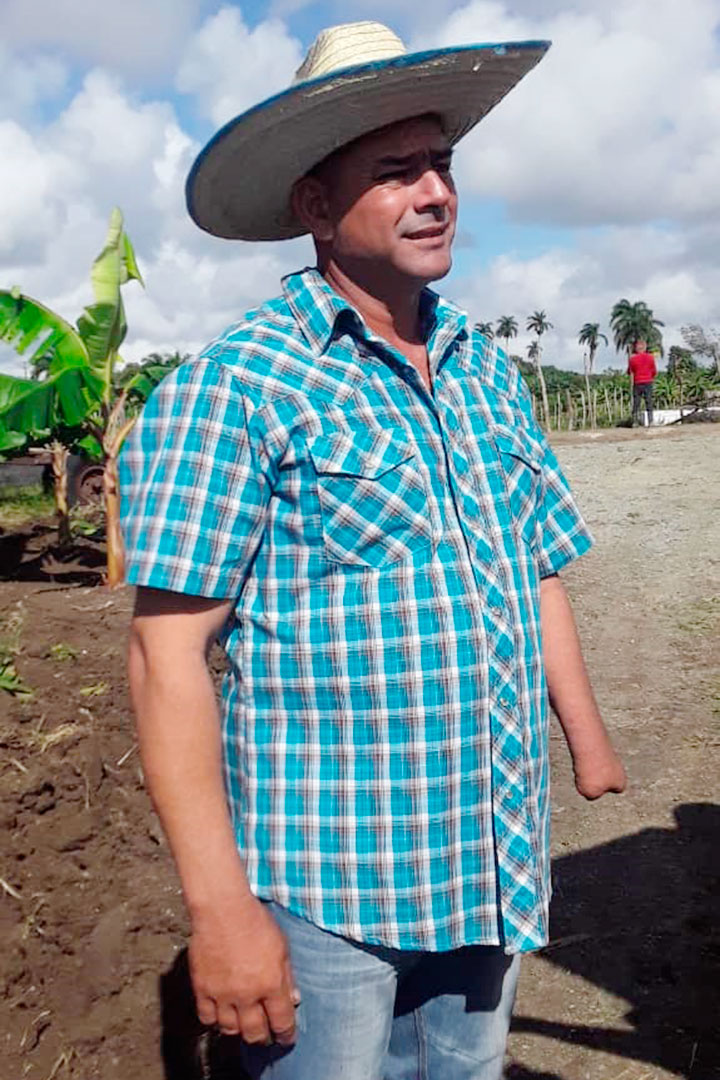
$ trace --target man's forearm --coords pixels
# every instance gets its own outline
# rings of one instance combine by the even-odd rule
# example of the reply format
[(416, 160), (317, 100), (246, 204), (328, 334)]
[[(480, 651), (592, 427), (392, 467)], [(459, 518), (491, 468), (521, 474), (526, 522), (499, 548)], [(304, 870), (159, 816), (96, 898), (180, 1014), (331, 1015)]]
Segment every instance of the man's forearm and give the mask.
[(249, 1043), (263, 1043), (274, 1037), (286, 1046), (293, 1042), (295, 1026), (294, 1006), (299, 1002), (285, 939), (264, 905), (251, 894), (235, 840), (223, 782), (221, 733), (215, 692), (205, 655), (228, 615), (231, 603), (139, 589), (130, 640), (129, 671), (143, 764), (148, 787), (176, 860), (192, 924), (188, 962), (200, 1020), (230, 1035), (241, 1034)]
[(550, 577), (541, 581), (540, 602), (544, 663), (550, 701), (563, 729), (573, 761), (578, 790), (587, 797), (594, 798), (608, 790), (623, 790), (625, 783), (624, 770), (611, 744), (594, 696), (583, 657), (572, 610), (563, 585), (559, 577)]
[(135, 709), (142, 762), (149, 791), (165, 831), (179, 871), (188, 909), (192, 916), (226, 898), (229, 904), (250, 893), (234, 837), (223, 784), (220, 726), (214, 688), (202, 652), (193, 650), (172, 658), (156, 656), (135, 633), (130, 640), (129, 669), (132, 696)]

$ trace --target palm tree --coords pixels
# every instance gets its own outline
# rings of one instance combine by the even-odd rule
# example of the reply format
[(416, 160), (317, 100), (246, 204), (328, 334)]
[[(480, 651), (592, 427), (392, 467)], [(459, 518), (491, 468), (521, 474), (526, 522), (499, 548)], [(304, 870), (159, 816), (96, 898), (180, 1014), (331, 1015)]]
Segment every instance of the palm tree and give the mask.
[(613, 306), (610, 321), (613, 332), (615, 347), (618, 352), (625, 351), (630, 355), (637, 340), (645, 340), (649, 347), (659, 347), (662, 353), (662, 336), (658, 328), (664, 326), (663, 322), (655, 318), (651, 308), (643, 301), (633, 303), (623, 298)]
[(535, 333), (536, 339), (534, 343), (536, 347), (531, 358), (528, 350), (529, 357), (533, 360), (542, 395), (544, 415), (547, 426), (550, 427), (550, 419), (549, 404), (546, 385), (541, 363), (542, 349), (540, 345), (540, 339), (547, 330), (552, 329), (552, 324), (548, 320), (544, 310), (534, 311), (526, 320), (526, 330)]
[(506, 352), (509, 352), (509, 340), (517, 336), (518, 330), (517, 322), (514, 316), (502, 316), (497, 321), (497, 336), (504, 340)]
[(585, 345), (588, 349), (588, 355), (587, 370), (590, 375), (593, 374), (595, 356), (601, 339), (608, 345), (608, 338), (604, 334), (600, 332), (598, 323), (585, 323), (580, 331), (578, 339), (580, 346)]
[(588, 353), (583, 353), (586, 390), (590, 413), (592, 427), (596, 426), (597, 419), (594, 414), (590, 386), (590, 377), (593, 373), (595, 356), (601, 338), (608, 346), (608, 338), (600, 332), (598, 323), (587, 323), (580, 329), (578, 340), (580, 344), (588, 347)]
[(481, 334), (490, 340), (494, 339), (495, 333), (491, 322), (477, 322), (475, 325), (475, 329)]
[(536, 311), (527, 319), (526, 326), (527, 330), (535, 333), (539, 339), (546, 331), (553, 328), (553, 324), (548, 321), (544, 310)]

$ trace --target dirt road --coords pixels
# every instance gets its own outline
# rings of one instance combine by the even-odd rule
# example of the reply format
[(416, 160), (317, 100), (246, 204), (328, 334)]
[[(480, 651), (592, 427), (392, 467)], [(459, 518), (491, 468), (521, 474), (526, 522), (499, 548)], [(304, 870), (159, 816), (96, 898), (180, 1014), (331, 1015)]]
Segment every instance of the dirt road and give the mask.
[[(566, 573), (601, 706), (627, 762), (632, 787), (624, 797), (587, 805), (575, 793), (560, 734), (553, 736), (555, 893), (552, 946), (525, 963), (510, 1046), (512, 1080), (633, 1080), (682, 1076), (705, 1080), (720, 1076), (720, 957), (718, 847), (720, 824), (718, 780), (720, 687), (720, 431), (715, 427), (565, 439), (557, 449), (598, 542), (595, 551)], [(35, 581), (0, 583), (0, 625), (20, 643), (17, 669), (35, 693), (25, 704), (0, 697), (0, 819), (8, 839), (0, 859), (0, 1080), (190, 1080), (186, 1043), (193, 1033), (182, 962), (185, 919), (167, 850), (147, 801), (137, 760), (125, 688), (123, 652), (132, 595)]]
[(575, 794), (562, 737), (554, 737), (554, 859), (553, 947), (525, 962), (511, 1043), (515, 1077), (572, 1080), (635, 1080), (681, 1076), (699, 1080), (720, 1076), (720, 864), (717, 858), (720, 823), (720, 431), (694, 428), (680, 431), (628, 432), (622, 438), (588, 437), (555, 447), (597, 541), (593, 552), (565, 573), (602, 712), (625, 759), (631, 786), (624, 797), (587, 805)]

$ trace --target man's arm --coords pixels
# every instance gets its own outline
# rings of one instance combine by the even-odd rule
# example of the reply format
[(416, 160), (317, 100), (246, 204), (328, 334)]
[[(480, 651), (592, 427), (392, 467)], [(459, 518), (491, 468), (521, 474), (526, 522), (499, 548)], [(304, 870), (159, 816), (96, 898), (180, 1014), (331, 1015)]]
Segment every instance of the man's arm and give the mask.
[(249, 1042), (293, 1042), (297, 999), (285, 939), (264, 905), (251, 894), (234, 837), (223, 783), (220, 723), (215, 693), (207, 662), (207, 652), (229, 614), (231, 603), (150, 589), (139, 589), (129, 641), (129, 676), (145, 778), (177, 864), (191, 922), (190, 967), (200, 1021), (218, 1025), (225, 1034), (240, 1034)]
[(572, 757), (576, 787), (579, 793), (588, 799), (596, 799), (608, 792), (622, 792), (626, 786), (626, 777), (622, 762), (613, 748), (596, 704), (583, 658), (574, 618), (564, 586), (558, 576), (549, 576), (540, 582), (540, 605), (544, 663), (551, 705), (558, 716)]

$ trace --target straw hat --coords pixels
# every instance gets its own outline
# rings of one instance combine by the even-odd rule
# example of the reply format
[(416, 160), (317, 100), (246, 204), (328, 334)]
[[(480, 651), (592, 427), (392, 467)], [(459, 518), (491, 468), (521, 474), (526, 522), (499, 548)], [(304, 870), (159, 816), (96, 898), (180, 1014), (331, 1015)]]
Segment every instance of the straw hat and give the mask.
[(199, 227), (217, 236), (234, 239), (265, 240), (292, 238), (308, 231), (292, 216), (290, 194), (294, 182), (335, 150), (362, 135), (400, 120), (432, 112), (441, 116), (445, 133), (453, 145), (487, 114), (542, 57), (550, 44), (541, 41), (463, 46), (408, 54), (402, 41), (388, 28), (376, 22), (360, 22), (324, 29), (313, 43), (290, 88), (231, 120), (213, 138), (196, 159), (186, 185), (188, 210)]

